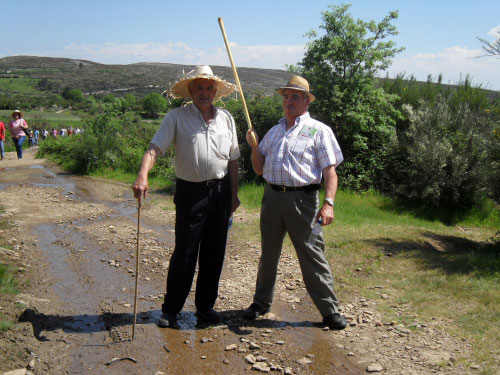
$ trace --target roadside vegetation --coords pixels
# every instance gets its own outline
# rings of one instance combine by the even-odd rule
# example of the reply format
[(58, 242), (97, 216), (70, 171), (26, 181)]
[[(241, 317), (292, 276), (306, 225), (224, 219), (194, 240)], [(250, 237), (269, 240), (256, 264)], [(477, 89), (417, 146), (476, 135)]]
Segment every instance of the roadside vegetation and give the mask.
[[(17, 287), (14, 274), (15, 276), (14, 268), (7, 262), (0, 258), (0, 295), (10, 294), (14, 294), (18, 293)], [(0, 309), (0, 332), (5, 331), (11, 328), (14, 324), (11, 320), (6, 319), (2, 311)], [(5, 248), (10, 249), (10, 245), (6, 244), (5, 240), (0, 233), (0, 248)], [(7, 224), (4, 220), (0, 218), (0, 229), (6, 229)], [(3, 211), (2, 205), (0, 206), (0, 215)]]

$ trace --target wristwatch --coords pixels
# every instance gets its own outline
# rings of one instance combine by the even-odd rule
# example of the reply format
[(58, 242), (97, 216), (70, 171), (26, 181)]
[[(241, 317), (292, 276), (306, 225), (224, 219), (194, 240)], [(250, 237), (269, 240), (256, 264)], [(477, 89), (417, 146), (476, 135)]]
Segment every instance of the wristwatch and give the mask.
[(331, 198), (324, 198), (324, 202), (332, 206), (333, 208), (334, 204), (334, 200)]

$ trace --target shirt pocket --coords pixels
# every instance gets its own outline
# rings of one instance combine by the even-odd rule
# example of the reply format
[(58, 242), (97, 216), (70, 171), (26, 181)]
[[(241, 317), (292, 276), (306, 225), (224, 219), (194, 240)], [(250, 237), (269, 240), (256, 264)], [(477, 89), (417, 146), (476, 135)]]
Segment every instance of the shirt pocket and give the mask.
[(216, 155), (220, 158), (224, 160), (229, 160), (231, 147), (231, 142), (230, 140), (227, 136), (219, 135), (216, 138)]

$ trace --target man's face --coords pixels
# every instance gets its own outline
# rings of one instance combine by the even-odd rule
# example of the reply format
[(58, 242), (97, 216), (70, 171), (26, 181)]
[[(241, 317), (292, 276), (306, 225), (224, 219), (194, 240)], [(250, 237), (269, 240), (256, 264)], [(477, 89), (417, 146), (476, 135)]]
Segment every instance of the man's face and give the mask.
[(308, 96), (299, 90), (285, 89), (283, 92), (283, 104), (284, 112), (286, 117), (291, 117), (295, 118), (300, 116), (307, 112), (309, 103), (310, 101)]
[(214, 80), (201, 79), (197, 79), (193, 81), (193, 82), (189, 90), (194, 104), (199, 108), (206, 108), (211, 105), (216, 94), (217, 88), (217, 84)]

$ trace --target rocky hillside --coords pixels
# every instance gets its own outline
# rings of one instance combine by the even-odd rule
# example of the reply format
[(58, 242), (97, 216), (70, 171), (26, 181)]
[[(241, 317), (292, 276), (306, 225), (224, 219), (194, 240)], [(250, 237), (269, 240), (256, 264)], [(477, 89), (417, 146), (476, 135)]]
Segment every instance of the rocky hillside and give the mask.
[[(161, 92), (168, 88), (182, 76), (183, 72), (187, 72), (195, 67), (191, 65), (186, 65), (163, 63), (142, 63), (123, 65), (112, 65), (96, 63), (91, 61), (74, 59), (28, 56), (13, 56), (0, 59), (0, 79), (27, 79), (34, 83), (44, 78), (44, 88), (48, 91), (59, 92), (65, 87), (77, 88), (87, 94), (99, 94), (129, 92), (140, 96), (153, 91)], [(266, 95), (274, 93), (275, 88), (287, 82), (290, 73), (280, 70), (249, 68), (240, 67), (238, 72), (241, 83), (245, 93), (260, 94)], [(234, 83), (231, 66), (212, 66), (214, 73)]]

